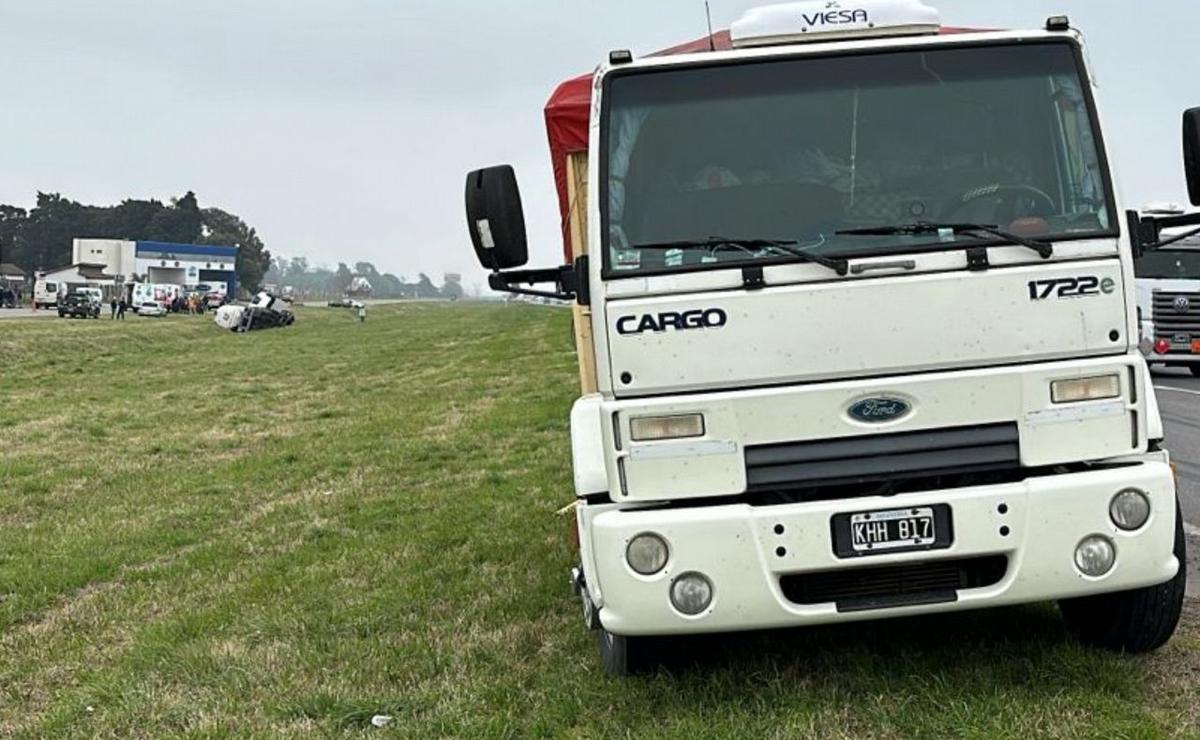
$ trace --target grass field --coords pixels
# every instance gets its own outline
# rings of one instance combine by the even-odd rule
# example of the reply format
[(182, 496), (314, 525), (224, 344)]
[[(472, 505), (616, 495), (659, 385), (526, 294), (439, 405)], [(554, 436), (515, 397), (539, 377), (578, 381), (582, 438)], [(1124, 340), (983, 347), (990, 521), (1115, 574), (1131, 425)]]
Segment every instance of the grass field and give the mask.
[[(337, 309), (300, 309), (295, 327), (240, 336), (218, 330), (207, 318), (0, 322), (0, 736), (79, 737), (390, 735), (408, 736), (759, 737), (1200, 737), (1200, 618), (1193, 602), (1177, 638), (1154, 656), (1126, 658), (1086, 650), (1068, 641), (1054, 607), (1042, 606), (935, 618), (685, 641), (659, 674), (618, 681), (604, 676), (567, 585), (567, 522), (554, 512), (571, 500), (566, 415), (577, 385), (567, 312), (551, 308), (417, 304), (374, 307), (365, 326)], [(375, 713), (396, 717), (386, 729), (369, 725)]]

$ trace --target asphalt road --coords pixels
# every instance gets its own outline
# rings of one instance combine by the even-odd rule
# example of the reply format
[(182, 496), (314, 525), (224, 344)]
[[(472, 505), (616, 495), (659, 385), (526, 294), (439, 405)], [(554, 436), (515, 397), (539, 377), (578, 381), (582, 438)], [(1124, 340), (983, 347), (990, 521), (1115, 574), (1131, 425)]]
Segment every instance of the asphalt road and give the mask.
[(11, 319), (57, 316), (55, 310), (41, 309), (35, 312), (31, 308), (25, 307), (14, 309), (0, 309), (0, 319), (13, 318)]
[(1154, 368), (1153, 372), (1158, 401), (1166, 432), (1166, 446), (1176, 467), (1178, 479), (1180, 501), (1189, 543), (1189, 591), (1192, 596), (1200, 596), (1200, 378), (1194, 377), (1185, 369), (1164, 369)]

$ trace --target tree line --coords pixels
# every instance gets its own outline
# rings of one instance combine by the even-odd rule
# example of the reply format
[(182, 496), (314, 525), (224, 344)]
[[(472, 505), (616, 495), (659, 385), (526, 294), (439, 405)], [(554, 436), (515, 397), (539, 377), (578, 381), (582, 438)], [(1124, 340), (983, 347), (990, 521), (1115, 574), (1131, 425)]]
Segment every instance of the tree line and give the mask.
[(234, 246), (239, 247), (235, 267), (239, 285), (252, 294), (264, 285), (291, 286), (302, 297), (340, 297), (350, 291), (354, 277), (364, 277), (371, 283), (371, 296), (389, 298), (462, 298), (463, 290), (457, 279), (446, 280), (440, 288), (423, 272), (413, 282), (391, 273), (380, 273), (371, 262), (341, 263), (335, 269), (311, 265), (304, 257), (273, 258), (257, 231), (237, 215), (214, 207), (201, 208), (194, 191), (166, 201), (127, 199), (114, 206), (85, 205), (54, 193), (37, 192), (36, 206), (30, 209), (0, 203), (0, 262), (13, 263), (29, 274), (70, 265), (72, 258), (72, 242), (76, 237)]
[(457, 299), (463, 297), (464, 292), (460, 281), (449, 276), (439, 288), (426, 273), (419, 273), (415, 282), (389, 272), (381, 274), (371, 262), (355, 262), (352, 267), (346, 263), (338, 263), (336, 269), (312, 265), (305, 257), (281, 258), (272, 258), (264, 282), (282, 288), (289, 285), (300, 298), (340, 297), (351, 291), (355, 276), (367, 279), (371, 286), (370, 296), (381, 298), (442, 298)]
[(215, 207), (201, 208), (195, 194), (191, 191), (169, 201), (127, 199), (115, 206), (98, 206), (82, 204), (55, 193), (38, 192), (35, 207), (27, 209), (0, 203), (0, 262), (13, 263), (29, 274), (71, 264), (73, 238), (95, 238), (235, 246), (239, 247), (235, 268), (239, 284), (252, 292), (258, 290), (271, 263), (271, 255), (256, 230), (236, 215)]

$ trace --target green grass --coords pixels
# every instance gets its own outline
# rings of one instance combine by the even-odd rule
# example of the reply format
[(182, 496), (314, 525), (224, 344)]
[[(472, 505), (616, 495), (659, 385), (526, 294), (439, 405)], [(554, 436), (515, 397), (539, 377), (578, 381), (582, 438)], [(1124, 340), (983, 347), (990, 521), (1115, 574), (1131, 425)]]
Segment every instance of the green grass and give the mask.
[[(840, 627), (683, 640), (658, 674), (619, 681), (603, 675), (566, 583), (568, 521), (554, 512), (571, 500), (566, 414), (578, 387), (567, 312), (552, 308), (411, 304), (375, 308), (361, 327), (347, 310), (300, 309), (296, 326), (237, 337), (200, 318), (0, 321), (0, 736), (82, 737), (375, 735), (379, 736), (784, 737), (1141, 737), (1200, 736), (1200, 633), (1193, 606), (1175, 641), (1154, 655), (1130, 659), (1086, 650), (1067, 640), (1056, 612), (1047, 606)], [(385, 730), (369, 726), (377, 712), (396, 717)]]

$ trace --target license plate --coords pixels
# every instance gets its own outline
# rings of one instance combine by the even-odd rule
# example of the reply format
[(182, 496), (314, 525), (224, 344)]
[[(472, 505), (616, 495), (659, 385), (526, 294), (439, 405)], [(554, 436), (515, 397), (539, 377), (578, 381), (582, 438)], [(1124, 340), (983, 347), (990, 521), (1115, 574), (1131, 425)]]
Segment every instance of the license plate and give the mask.
[(840, 557), (855, 557), (915, 550), (925, 550), (949, 547), (952, 539), (949, 505), (939, 505), (872, 511), (835, 515), (832, 521), (834, 552)]

